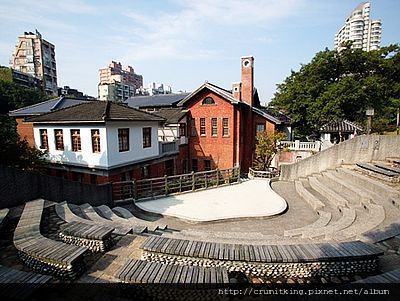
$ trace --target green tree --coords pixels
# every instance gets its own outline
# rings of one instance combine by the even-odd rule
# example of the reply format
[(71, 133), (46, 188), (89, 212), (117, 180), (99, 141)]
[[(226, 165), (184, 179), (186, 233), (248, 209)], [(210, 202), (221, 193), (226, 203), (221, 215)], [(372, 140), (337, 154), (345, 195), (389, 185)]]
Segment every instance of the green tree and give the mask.
[(398, 99), (400, 99), (400, 47), (394, 44), (376, 51), (365, 52), (359, 49), (351, 49), (349, 44), (346, 49), (339, 52), (326, 49), (316, 54), (310, 63), (301, 66), (300, 70), (296, 72), (292, 71), (285, 81), (277, 86), (277, 91), (270, 105), (286, 113), (291, 119), (299, 139), (317, 132), (323, 124), (339, 119), (347, 119), (365, 126), (365, 110), (370, 107), (375, 108), (375, 113), (373, 125), (373, 130), (379, 132), (390, 129), (395, 125), (394, 116), (398, 106)]
[(0, 114), (6, 114), (10, 111), (44, 101), (46, 98), (42, 91), (36, 89), (23, 87), (19, 86), (12, 82), (0, 80)]
[(7, 116), (0, 116), (0, 164), (2, 165), (18, 167), (24, 169), (41, 171), (46, 165), (44, 158), (45, 153), (33, 147), (30, 147), (26, 140), (21, 140), (16, 130), (16, 125), (15, 120)]
[(280, 132), (269, 133), (265, 132), (259, 132), (256, 137), (256, 141), (255, 158), (253, 165), (256, 170), (267, 170), (268, 166), (269, 168), (274, 157), (280, 150), (279, 144), (278, 142), (284, 139), (286, 136), (284, 133)]

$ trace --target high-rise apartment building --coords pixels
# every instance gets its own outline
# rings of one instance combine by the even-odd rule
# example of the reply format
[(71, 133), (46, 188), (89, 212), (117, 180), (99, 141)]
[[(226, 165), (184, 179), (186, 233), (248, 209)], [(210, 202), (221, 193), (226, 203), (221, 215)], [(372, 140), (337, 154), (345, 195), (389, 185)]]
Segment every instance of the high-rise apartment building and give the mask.
[(100, 82), (98, 87), (99, 99), (107, 101), (121, 101), (125, 100), (130, 97), (134, 96), (136, 90), (143, 86), (143, 79), (142, 75), (136, 74), (131, 66), (129, 66), (123, 69), (121, 64), (114, 61), (112, 61), (108, 67), (100, 69)]
[(55, 46), (51, 43), (43, 39), (40, 33), (36, 29), (36, 32), (26, 32), (21, 36), (18, 39), (11, 61), (11, 68), (18, 71), (32, 75), (42, 80), (43, 85), (43, 89), (47, 95), (57, 95), (57, 74), (55, 54)]
[(358, 48), (367, 51), (380, 49), (382, 27), (381, 20), (370, 20), (370, 2), (363, 2), (355, 8), (347, 19), (345, 23), (336, 34), (334, 44), (335, 48), (339, 51), (343, 49), (344, 42), (352, 41), (352, 48)]

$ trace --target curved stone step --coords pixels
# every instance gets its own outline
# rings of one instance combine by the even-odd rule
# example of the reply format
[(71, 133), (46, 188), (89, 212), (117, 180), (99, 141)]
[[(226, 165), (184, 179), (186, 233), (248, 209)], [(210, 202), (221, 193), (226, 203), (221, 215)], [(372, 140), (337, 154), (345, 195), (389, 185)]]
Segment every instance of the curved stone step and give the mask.
[(137, 226), (148, 227), (149, 230), (154, 231), (158, 230), (159, 229), (165, 229), (167, 225), (162, 225), (160, 226), (155, 223), (142, 220), (138, 219), (135, 217), (125, 218), (121, 217), (113, 212), (110, 207), (109, 207), (105, 205), (102, 205), (95, 208), (95, 210), (99, 212), (102, 216), (110, 220), (115, 222), (132, 226)]
[(379, 180), (372, 179), (364, 175), (357, 173), (356, 171), (341, 167), (336, 169), (339, 175), (343, 176), (347, 181), (352, 183), (361, 187), (368, 192), (372, 192), (379, 196), (386, 201), (396, 205), (399, 209), (400, 205), (400, 192), (388, 185), (378, 181)]
[(326, 235), (326, 239), (339, 240), (343, 240), (351, 238), (355, 238), (363, 233), (371, 230), (379, 226), (385, 219), (385, 211), (383, 207), (379, 205), (373, 204), (363, 204), (368, 209), (364, 209), (363, 214), (359, 213), (362, 211), (358, 211), (357, 217), (354, 223), (350, 226), (342, 230), (332, 234)]
[(314, 211), (317, 211), (325, 206), (322, 202), (306, 189), (304, 187), (301, 181), (297, 180), (295, 182), (295, 188), (297, 193), (312, 207)]
[(369, 202), (373, 200), (370, 194), (350, 183), (343, 180), (336, 176), (336, 171), (326, 171), (322, 173), (323, 177), (320, 179), (326, 184), (336, 192), (340, 195), (345, 197), (348, 202), (353, 204), (357, 204), (361, 202)]
[(120, 235), (125, 235), (131, 232), (132, 231), (141, 233), (141, 232), (145, 231), (146, 227), (141, 227), (129, 226), (115, 222), (109, 220), (99, 215), (92, 206), (86, 203), (86, 204), (81, 205), (80, 207), (82, 211), (87, 217), (89, 219), (97, 223), (106, 225), (111, 226), (113, 226), (115, 229), (114, 233)]
[(331, 189), (327, 187), (322, 183), (320, 181), (317, 177), (312, 176), (307, 178), (311, 187), (318, 192), (323, 195), (333, 204), (338, 208), (342, 207), (346, 207), (348, 204), (347, 200), (345, 199), (341, 196)]
[(325, 227), (331, 221), (332, 215), (330, 212), (320, 211), (318, 212), (319, 216), (318, 220), (313, 223), (300, 228), (293, 229), (284, 231), (284, 236), (287, 237), (291, 237), (301, 235), (302, 235), (304, 231), (306, 233), (314, 229)]
[(307, 238), (313, 238), (321, 236), (324, 236), (335, 233), (348, 227), (355, 221), (356, 217), (356, 212), (354, 209), (350, 208), (341, 208), (342, 213), (342, 217), (338, 220), (334, 222), (328, 224), (327, 226), (319, 228), (314, 228), (303, 232), (302, 237)]

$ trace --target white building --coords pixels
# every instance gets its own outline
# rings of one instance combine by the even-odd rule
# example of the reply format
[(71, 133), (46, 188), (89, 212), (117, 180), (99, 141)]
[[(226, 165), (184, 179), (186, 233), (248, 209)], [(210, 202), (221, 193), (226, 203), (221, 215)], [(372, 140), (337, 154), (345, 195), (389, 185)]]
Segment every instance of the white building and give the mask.
[[(94, 183), (125, 180), (140, 176), (144, 165), (146, 174), (164, 175), (163, 165), (165, 160), (170, 160), (169, 155), (176, 155), (178, 150), (174, 148), (163, 152), (163, 145), (158, 140), (158, 130), (165, 121), (164, 118), (117, 103), (96, 101), (77, 105), (29, 119), (33, 124), (35, 147), (47, 151), (47, 158), (53, 169), (61, 170), (72, 175), (65, 174), (64, 177)], [(153, 172), (148, 171), (157, 163)], [(85, 175), (91, 178), (85, 181)]]
[(352, 41), (352, 48), (357, 48), (365, 51), (376, 50), (380, 49), (382, 27), (381, 20), (370, 20), (370, 2), (363, 2), (356, 7), (348, 18), (347, 18), (345, 23), (335, 35), (334, 47), (339, 51), (341, 51), (345, 42)]

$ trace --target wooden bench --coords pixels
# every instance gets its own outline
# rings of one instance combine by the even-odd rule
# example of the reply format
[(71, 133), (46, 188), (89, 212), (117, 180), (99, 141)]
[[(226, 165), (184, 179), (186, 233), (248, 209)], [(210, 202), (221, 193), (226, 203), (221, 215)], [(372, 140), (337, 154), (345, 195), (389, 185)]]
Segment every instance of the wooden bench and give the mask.
[(371, 276), (361, 280), (354, 282), (357, 283), (366, 283), (370, 284), (375, 283), (400, 283), (400, 269), (396, 269), (398, 270), (395, 270), (378, 275), (375, 276)]
[(375, 258), (383, 253), (380, 249), (359, 241), (344, 242), (328, 244), (328, 243), (303, 244), (293, 245), (249, 245), (207, 242), (175, 239), (169, 238), (152, 236), (147, 238), (142, 244), (141, 248), (146, 251), (180, 256), (195, 257), (218, 260), (243, 261), (272, 263), (293, 262), (309, 262), (330, 261), (337, 260), (346, 261), (363, 258)]
[(156, 223), (143, 220), (141, 220), (132, 215), (126, 208), (117, 207), (123, 209), (122, 211), (128, 211), (128, 214), (125, 213), (125, 214), (121, 216), (116, 214), (111, 208), (105, 205), (100, 205), (102, 206), (95, 207), (95, 210), (99, 212), (99, 214), (108, 219), (114, 222), (115, 222), (128, 225), (132, 227), (147, 227), (150, 231), (163, 230), (167, 228), (167, 225), (163, 224), (164, 225), (160, 225)]
[(37, 272), (45, 274), (50, 274), (58, 278), (65, 279), (75, 279), (84, 269), (83, 254), (87, 252), (88, 248), (66, 244), (62, 242), (49, 239), (41, 235), (40, 230), (41, 219), (44, 203), (44, 199), (39, 199), (26, 203), (18, 224), (14, 233), (14, 244), (18, 251), (21, 259), (27, 266)]
[(9, 211), (9, 209), (5, 208), (6, 209), (1, 209), (0, 212), (0, 226), (1, 224), (7, 215)]
[(129, 283), (152, 283), (197, 284), (228, 284), (229, 282), (228, 274), (226, 268), (220, 267), (210, 267), (208, 268), (196, 266), (176, 265), (170, 265), (133, 259), (129, 259), (119, 270), (116, 275), (122, 282)]
[(61, 231), (59, 234), (60, 238), (66, 243), (87, 247), (90, 250), (94, 252), (104, 252), (111, 247), (112, 243), (112, 233), (114, 230), (114, 228), (97, 225), (84, 224), (79, 222), (70, 222), (63, 226)]
[[(0, 265), (0, 274), (1, 294), (3, 297), (14, 299), (18, 299), (22, 300), (27, 298), (42, 285), (50, 281), (52, 277), (47, 275), (43, 275), (31, 272), (26, 272), (14, 269)], [(15, 284), (30, 284), (28, 285), (19, 285), (17, 290)]]

